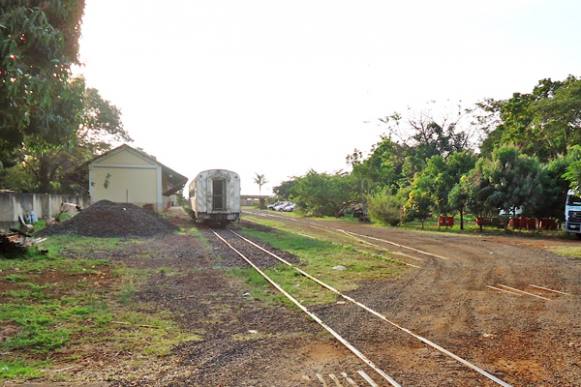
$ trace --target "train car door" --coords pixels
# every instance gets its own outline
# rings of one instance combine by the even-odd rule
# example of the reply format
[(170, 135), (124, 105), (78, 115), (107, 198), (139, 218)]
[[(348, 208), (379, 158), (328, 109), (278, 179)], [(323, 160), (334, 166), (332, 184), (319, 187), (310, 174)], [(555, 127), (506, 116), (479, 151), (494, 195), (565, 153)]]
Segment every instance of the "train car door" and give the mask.
[(212, 184), (212, 207), (213, 211), (222, 211), (226, 210), (226, 183), (225, 179), (213, 179)]

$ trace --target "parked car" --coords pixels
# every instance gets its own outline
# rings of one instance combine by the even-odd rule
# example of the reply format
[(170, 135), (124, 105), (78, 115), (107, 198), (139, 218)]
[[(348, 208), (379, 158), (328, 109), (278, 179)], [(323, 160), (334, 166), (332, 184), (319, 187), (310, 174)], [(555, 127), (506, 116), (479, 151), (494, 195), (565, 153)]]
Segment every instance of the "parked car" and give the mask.
[(289, 202), (289, 203), (281, 208), (280, 211), (286, 212), (290, 212), (294, 211), (294, 210), (296, 206), (294, 203)]
[(267, 206), (267, 209), (274, 210), (274, 208), (284, 203), (280, 201), (277, 201), (277, 202), (270, 204)]
[(289, 204), (291, 203), (289, 202), (288, 202), (284, 201), (286, 202), (282, 202), (278, 205), (273, 208), (276, 211), (282, 211), (282, 207), (283, 208)]

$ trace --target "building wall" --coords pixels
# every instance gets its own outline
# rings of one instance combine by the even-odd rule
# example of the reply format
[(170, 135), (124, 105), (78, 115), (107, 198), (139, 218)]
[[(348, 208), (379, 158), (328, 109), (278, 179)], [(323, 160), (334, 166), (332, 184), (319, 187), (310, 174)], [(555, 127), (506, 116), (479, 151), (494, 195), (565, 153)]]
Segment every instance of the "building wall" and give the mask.
[(39, 193), (22, 193), (2, 192), (0, 195), (0, 229), (7, 229), (18, 225), (18, 215), (23, 216), (31, 211), (35, 212), (39, 219), (45, 219), (54, 218), (60, 211), (60, 207), (63, 202), (79, 204), (82, 208), (86, 208), (89, 204), (89, 198), (85, 195), (67, 195)]
[(159, 210), (163, 208), (163, 202), (161, 182), (161, 167), (155, 163), (127, 149), (123, 149), (118, 152), (113, 153), (91, 163), (89, 167), (90, 195), (92, 203), (102, 200), (108, 200), (121, 203), (128, 202), (139, 206), (152, 205)]
[(94, 168), (91, 181), (93, 185), (91, 197), (93, 203), (100, 200), (109, 200), (114, 202), (131, 203), (138, 205), (153, 204), (157, 204), (157, 168), (152, 168), (143, 169), (133, 168), (110, 167), (105, 166), (97, 168)]

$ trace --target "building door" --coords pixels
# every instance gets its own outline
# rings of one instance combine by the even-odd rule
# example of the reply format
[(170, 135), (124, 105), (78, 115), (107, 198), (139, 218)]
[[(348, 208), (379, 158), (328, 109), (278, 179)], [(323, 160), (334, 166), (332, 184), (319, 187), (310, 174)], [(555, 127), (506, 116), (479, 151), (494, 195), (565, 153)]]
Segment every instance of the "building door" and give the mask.
[(212, 207), (213, 211), (224, 211), (226, 208), (226, 181), (223, 179), (214, 179), (212, 182)]

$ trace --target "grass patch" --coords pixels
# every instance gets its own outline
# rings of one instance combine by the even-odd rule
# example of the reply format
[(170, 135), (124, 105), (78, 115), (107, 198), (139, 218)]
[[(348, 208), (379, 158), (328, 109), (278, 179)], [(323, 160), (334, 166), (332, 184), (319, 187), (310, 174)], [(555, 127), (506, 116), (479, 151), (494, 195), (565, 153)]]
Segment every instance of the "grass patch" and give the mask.
[(36, 301), (41, 300), (46, 298), (44, 290), (49, 287), (46, 285), (40, 285), (29, 282), (22, 284), (24, 287), (19, 289), (11, 290), (4, 293), (8, 297), (13, 299), (17, 299), (21, 301), (25, 301), (32, 300)]
[(40, 231), (46, 228), (47, 226), (47, 221), (43, 219), (39, 219), (33, 226), (33, 230), (35, 233)]
[(558, 247), (554, 247), (549, 249), (556, 254), (567, 257), (573, 257), (571, 258), (581, 259), (581, 246), (560, 246)]
[(111, 319), (108, 309), (104, 301), (96, 296), (85, 295), (79, 296), (64, 296), (57, 299), (52, 299), (42, 296), (40, 300), (31, 298), (30, 293), (25, 290), (7, 292), (11, 302), (0, 304), (0, 321), (16, 324), (19, 328), (18, 332), (0, 343), (0, 350), (7, 351), (24, 351), (37, 354), (46, 353), (62, 347), (67, 344), (71, 337), (102, 325)]
[[(386, 278), (401, 272), (401, 267), (395, 263), (379, 259), (373, 255), (362, 252), (348, 245), (344, 245), (322, 240), (308, 238), (286, 231), (265, 232), (247, 228), (243, 228), (242, 232), (250, 238), (262, 241), (278, 249), (286, 251), (300, 258), (301, 262), (299, 266), (311, 274), (341, 291), (347, 291), (355, 289), (358, 281)], [(337, 298), (334, 294), (302, 276), (295, 270), (282, 264), (264, 270), (271, 278), (291, 294), (305, 304), (318, 304), (334, 302)], [(284, 297), (273, 290), (269, 284), (257, 273), (250, 269), (231, 269), (231, 274), (245, 279), (251, 288), (251, 295), (256, 298), (268, 302), (290, 302), (280, 300)], [(344, 266), (347, 270), (337, 270), (332, 268), (339, 265)]]
[(103, 339), (104, 344), (113, 347), (117, 351), (125, 351), (134, 352), (138, 350), (144, 355), (163, 356), (167, 356), (175, 345), (189, 341), (200, 341), (203, 337), (199, 332), (195, 333), (182, 331), (172, 319), (172, 315), (167, 311), (154, 312), (150, 311), (147, 312), (118, 309), (114, 316), (115, 319), (111, 321), (110, 326), (115, 332), (109, 337)]
[[(84, 274), (93, 271), (97, 266), (108, 264), (108, 261), (104, 259), (93, 259), (95, 252), (106, 253), (114, 250), (121, 241), (117, 238), (97, 238), (73, 236), (54, 236), (49, 238), (44, 242), (29, 249), (21, 255), (7, 259), (0, 258), (0, 272), (39, 273), (48, 270), (54, 270), (71, 274)], [(14, 273), (8, 274), (17, 276), (22, 274)]]
[(38, 377), (41, 375), (41, 368), (47, 366), (48, 362), (26, 362), (19, 360), (12, 361), (0, 360), (0, 381), (4, 380), (21, 379), (30, 379)]
[(199, 228), (193, 225), (191, 226), (185, 227), (181, 227), (178, 233), (182, 235), (192, 236), (196, 238), (198, 242), (202, 245), (207, 252), (211, 250), (209, 242), (202, 232)]
[[(84, 251), (95, 245), (102, 249), (113, 249), (119, 240), (106, 240), (102, 239), (70, 236), (51, 237), (37, 248), (31, 248), (17, 258), (7, 259), (0, 259), (0, 271), (6, 275), (0, 275), (0, 280), (19, 285), (16, 289), (10, 289), (0, 294), (0, 323), (11, 323), (18, 327), (18, 332), (0, 343), (0, 351), (24, 351), (30, 354), (45, 354), (62, 347), (70, 341), (71, 337), (85, 331), (88, 326), (98, 325), (107, 320), (107, 309), (103, 296), (82, 281), (85, 276), (100, 273), (101, 266), (109, 264), (106, 260), (96, 260), (85, 257), (73, 258), (66, 258), (61, 254), (68, 249)], [(34, 283), (45, 272), (55, 273), (55, 283), (48, 284)], [(52, 290), (58, 295), (50, 296)], [(72, 281), (76, 286), (64, 280)]]
[(28, 278), (28, 276), (21, 274), (9, 274), (5, 276), (2, 278), (6, 281), (14, 283), (17, 283), (26, 281)]
[[(137, 355), (132, 361), (143, 361), (148, 358), (167, 355), (175, 345), (182, 342), (201, 339), (199, 332), (188, 332), (180, 329), (169, 312), (156, 309), (136, 300), (135, 295), (152, 274), (175, 275), (176, 269), (169, 267), (146, 269), (127, 267), (116, 263), (109, 269), (112, 264), (105, 259), (93, 259), (95, 255), (103, 257), (119, 248), (122, 243), (142, 243), (138, 241), (127, 241), (116, 238), (92, 238), (76, 236), (55, 236), (50, 238), (37, 249), (31, 249), (19, 257), (8, 259), (0, 259), (0, 283), (10, 284), (6, 290), (0, 293), (0, 325), (14, 328), (0, 344), (0, 353), (4, 353), (0, 362), (0, 384), (7, 380), (25, 380), (50, 375), (50, 364), (46, 361), (56, 353), (66, 353), (71, 361), (89, 356), (96, 346), (102, 351), (118, 352), (124, 350)], [(96, 287), (93, 281), (102, 281)]]

